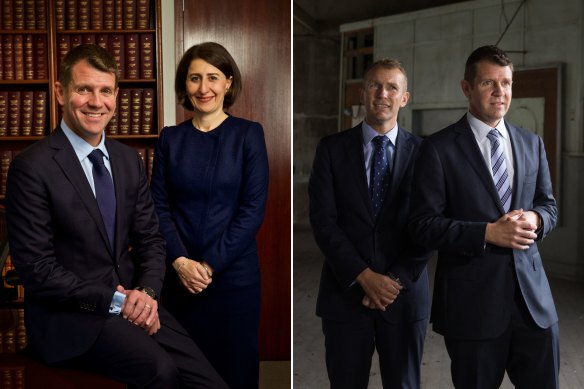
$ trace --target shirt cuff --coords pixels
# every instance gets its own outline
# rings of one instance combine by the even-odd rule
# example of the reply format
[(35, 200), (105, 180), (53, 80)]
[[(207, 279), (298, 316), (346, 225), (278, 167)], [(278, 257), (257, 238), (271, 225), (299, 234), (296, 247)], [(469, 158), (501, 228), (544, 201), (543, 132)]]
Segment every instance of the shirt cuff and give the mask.
[(110, 306), (109, 311), (109, 313), (113, 314), (118, 315), (121, 313), (122, 306), (125, 301), (126, 297), (126, 295), (120, 292), (116, 291), (113, 296)]

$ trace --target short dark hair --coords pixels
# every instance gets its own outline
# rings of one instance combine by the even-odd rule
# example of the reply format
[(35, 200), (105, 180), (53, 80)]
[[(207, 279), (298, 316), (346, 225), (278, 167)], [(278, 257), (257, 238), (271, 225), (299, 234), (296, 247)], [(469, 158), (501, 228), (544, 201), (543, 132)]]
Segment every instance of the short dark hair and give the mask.
[(72, 78), (72, 69), (74, 65), (84, 60), (90, 65), (96, 69), (105, 72), (114, 74), (115, 78), (115, 86), (117, 89), (118, 83), (118, 65), (109, 52), (99, 45), (91, 44), (82, 44), (75, 47), (68, 52), (60, 63), (58, 80), (64, 88), (67, 88), (71, 82)]
[(220, 44), (213, 42), (205, 42), (191, 47), (183, 55), (178, 65), (175, 80), (175, 92), (179, 103), (186, 109), (190, 111), (195, 110), (189, 98), (187, 98), (186, 83), (188, 75), (188, 69), (192, 61), (196, 59), (201, 59), (219, 69), (225, 75), (227, 79), (232, 78), (232, 82), (230, 87), (227, 91), (223, 103), (223, 109), (228, 108), (234, 104), (242, 88), (242, 81), (240, 72), (235, 61), (226, 49)]
[(407, 89), (407, 75), (404, 67), (401, 62), (395, 59), (387, 58), (383, 58), (372, 63), (365, 69), (363, 77), (363, 83), (365, 83), (368, 75), (370, 72), (379, 67), (390, 70), (393, 69), (398, 69), (404, 76), (406, 83), (406, 91)]
[(468, 58), (465, 66), (464, 79), (465, 80), (472, 84), (476, 75), (476, 65), (482, 61), (488, 61), (500, 66), (510, 66), (512, 72), (513, 70), (513, 64), (507, 53), (496, 46), (492, 45), (486, 45), (478, 48), (473, 51)]

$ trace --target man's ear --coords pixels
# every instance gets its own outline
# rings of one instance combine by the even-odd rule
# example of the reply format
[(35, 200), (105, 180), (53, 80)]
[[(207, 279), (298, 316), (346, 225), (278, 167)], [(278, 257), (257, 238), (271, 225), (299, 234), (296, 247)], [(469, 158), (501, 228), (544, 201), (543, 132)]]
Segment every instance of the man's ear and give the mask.
[(461, 79), (461, 88), (464, 94), (467, 98), (469, 98), (471, 90), (472, 90), (472, 86), (468, 81), (463, 79), (462, 81)]
[(55, 94), (58, 102), (62, 107), (64, 104), (64, 89), (62, 85), (58, 80), (56, 83), (55, 81)]

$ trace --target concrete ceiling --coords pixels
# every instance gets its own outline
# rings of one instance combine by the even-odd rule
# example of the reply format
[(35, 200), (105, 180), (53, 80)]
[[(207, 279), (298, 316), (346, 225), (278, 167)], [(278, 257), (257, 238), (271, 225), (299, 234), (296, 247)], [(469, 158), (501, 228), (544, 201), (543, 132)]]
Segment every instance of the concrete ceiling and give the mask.
[(314, 30), (321, 30), (342, 24), (356, 21), (397, 14), (461, 2), (466, 0), (293, 0), (294, 7), (293, 11), (295, 20)]

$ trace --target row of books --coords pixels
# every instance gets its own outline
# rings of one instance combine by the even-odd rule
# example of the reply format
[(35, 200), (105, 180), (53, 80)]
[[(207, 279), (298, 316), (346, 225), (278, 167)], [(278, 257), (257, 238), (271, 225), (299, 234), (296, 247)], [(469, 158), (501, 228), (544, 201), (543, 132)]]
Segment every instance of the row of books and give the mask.
[(150, 0), (55, 0), (55, 10), (56, 26), (57, 30), (122, 30), (147, 29), (151, 28), (151, 11), (150, 9), (152, 5)]
[(0, 91), (0, 137), (9, 136), (44, 136), (47, 122), (46, 118), (47, 104), (47, 91), (42, 90), (30, 91)]
[(4, 34), (0, 36), (0, 52), (3, 56), (0, 60), (0, 80), (44, 80), (48, 79), (47, 48), (47, 36), (35, 34)]
[(59, 34), (57, 38), (58, 63), (59, 65), (66, 54), (74, 47), (83, 43), (91, 43), (100, 45), (109, 51), (118, 64), (120, 79), (155, 79), (154, 71), (155, 51), (153, 34), (149, 33), (136, 34), (132, 33), (130, 34)]
[(17, 351), (22, 350), (26, 347), (27, 341), (24, 319), (24, 309), (10, 309), (1, 311), (2, 319), (6, 321), (0, 330), (0, 353), (14, 353)]
[(7, 389), (26, 389), (25, 374), (25, 366), (0, 366), (0, 388)]
[(136, 88), (134, 89), (120, 89), (117, 98), (117, 109), (115, 114), (106, 128), (106, 134), (111, 135), (147, 135), (156, 134), (157, 129), (153, 129), (155, 107), (156, 102), (153, 88)]
[(47, 30), (47, 0), (1, 0), (0, 13), (0, 30)]

